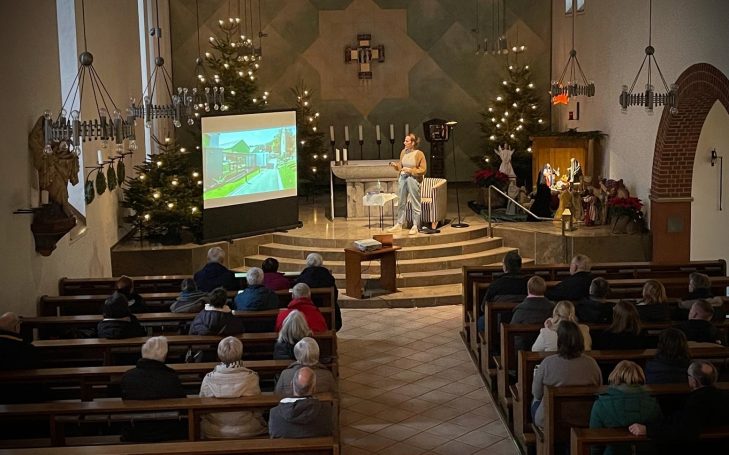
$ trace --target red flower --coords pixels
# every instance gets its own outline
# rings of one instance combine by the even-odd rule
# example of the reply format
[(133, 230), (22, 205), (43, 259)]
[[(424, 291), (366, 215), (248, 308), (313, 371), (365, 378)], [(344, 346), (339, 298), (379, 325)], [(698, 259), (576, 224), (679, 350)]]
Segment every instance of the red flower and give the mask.
[(486, 169), (482, 169), (476, 172), (473, 178), (475, 183), (480, 186), (490, 186), (496, 184), (503, 184), (509, 182), (509, 176), (495, 169), (488, 168)]

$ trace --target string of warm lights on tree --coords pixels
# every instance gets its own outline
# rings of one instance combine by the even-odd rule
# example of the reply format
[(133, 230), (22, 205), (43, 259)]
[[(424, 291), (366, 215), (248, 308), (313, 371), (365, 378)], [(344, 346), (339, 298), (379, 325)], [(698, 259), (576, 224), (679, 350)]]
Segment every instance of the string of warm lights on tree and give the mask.
[(291, 90), (296, 97), (298, 156), (298, 168), (300, 180), (307, 180), (315, 184), (324, 183), (328, 180), (330, 158), (327, 153), (324, 142), (324, 134), (319, 131), (319, 112), (312, 106), (312, 91), (308, 90), (302, 82)]

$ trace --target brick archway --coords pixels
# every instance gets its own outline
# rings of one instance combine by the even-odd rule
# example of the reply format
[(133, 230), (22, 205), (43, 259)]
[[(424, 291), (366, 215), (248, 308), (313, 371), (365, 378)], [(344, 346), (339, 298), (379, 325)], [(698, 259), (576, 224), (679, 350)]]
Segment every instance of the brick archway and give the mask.
[(657, 262), (669, 262), (688, 261), (690, 256), (691, 203), (693, 168), (696, 149), (704, 122), (714, 103), (719, 100), (729, 112), (729, 79), (715, 67), (705, 62), (689, 66), (678, 78), (678, 113), (671, 115), (668, 109), (663, 110), (657, 134), (655, 146), (650, 193), (651, 205), (651, 229), (653, 236), (653, 260)]

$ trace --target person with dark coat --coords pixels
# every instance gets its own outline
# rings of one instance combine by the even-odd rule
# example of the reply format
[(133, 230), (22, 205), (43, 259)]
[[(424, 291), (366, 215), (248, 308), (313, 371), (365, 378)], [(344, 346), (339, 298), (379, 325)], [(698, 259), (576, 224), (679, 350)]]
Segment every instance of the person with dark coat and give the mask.
[(665, 289), (662, 283), (656, 280), (648, 280), (644, 285), (642, 293), (642, 300), (636, 304), (638, 313), (642, 322), (663, 322), (670, 321), (671, 317), (671, 312), (667, 302), (667, 297)]
[[(592, 407), (590, 419), (590, 428), (623, 428), (632, 423), (637, 422), (644, 424), (654, 423), (662, 419), (662, 412), (656, 399), (647, 392), (644, 387), (646, 380), (644, 373), (640, 366), (631, 361), (624, 360), (619, 362), (610, 374), (608, 380), (610, 385), (607, 391), (599, 394)], [(602, 447), (593, 446), (590, 452), (594, 455), (629, 455), (633, 453), (631, 446), (621, 445), (609, 445), (603, 452)]]
[(149, 309), (141, 295), (135, 292), (134, 287), (134, 282), (130, 277), (123, 275), (116, 281), (115, 285), (116, 291), (126, 297), (131, 313), (135, 314), (148, 312)]
[(303, 313), (297, 310), (292, 310), (283, 321), (283, 323), (274, 346), (273, 358), (276, 360), (286, 359), (295, 360), (294, 347), (303, 338), (313, 336), (313, 332), (309, 327)]
[(207, 292), (199, 291), (193, 278), (187, 278), (182, 280), (181, 285), (181, 294), (171, 306), (170, 311), (178, 313), (196, 313), (202, 310), (207, 303), (209, 303), (209, 297)]
[(0, 363), (0, 370), (5, 371), (9, 370), (38, 368), (39, 363), (39, 357), (36, 348), (30, 343), (24, 341), (20, 334), (21, 319), (14, 312), (7, 312), (0, 317), (0, 356), (2, 360)]
[(253, 267), (248, 270), (246, 275), (247, 287), (234, 298), (232, 309), (238, 311), (258, 311), (262, 310), (275, 309), (279, 307), (279, 299), (277, 294), (263, 285), (264, 273), (261, 268)]
[[(514, 309), (512, 313), (511, 323), (516, 324), (544, 324), (545, 320), (551, 317), (554, 307), (553, 303), (543, 296), (547, 286), (544, 279), (538, 276), (532, 276), (527, 283), (527, 297), (518, 305)], [(522, 350), (529, 351), (537, 338), (537, 334), (530, 336), (520, 336), (515, 338), (515, 347), (517, 351)]]
[[(184, 398), (186, 394), (179, 378), (174, 370), (170, 368), (164, 363), (168, 350), (167, 338), (161, 336), (148, 339), (141, 348), (142, 357), (137, 363), (136, 367), (126, 372), (123, 376), (121, 382), (121, 396), (123, 400), (152, 400), (168, 398)], [(125, 428), (122, 434), (122, 441), (147, 442), (153, 442), (176, 439), (187, 439), (187, 425), (178, 420), (171, 421), (162, 420), (153, 422), (137, 421), (134, 426)]]
[(98, 338), (119, 339), (147, 336), (146, 331), (130, 311), (128, 302), (125, 296), (116, 292), (106, 299), (102, 309), (103, 319), (97, 325), (97, 334)]
[(287, 308), (287, 309), (280, 311), (277, 317), (275, 327), (275, 331), (280, 331), (282, 327), (283, 322), (290, 312), (297, 310), (303, 314), (309, 327), (315, 333), (326, 332), (329, 328), (325, 319), (318, 307), (311, 301), (311, 292), (308, 286), (302, 282), (294, 286), (292, 290), (292, 299)]
[(722, 321), (726, 319), (727, 314), (723, 307), (723, 301), (722, 297), (715, 297), (712, 290), (710, 276), (697, 272), (692, 272), (689, 276), (689, 292), (679, 303), (677, 308), (673, 310), (672, 320), (686, 320), (693, 304), (700, 300), (706, 300), (713, 306), (714, 310), (713, 321)]
[(645, 371), (648, 384), (674, 384), (683, 383), (686, 379), (686, 371), (690, 363), (690, 355), (686, 337), (683, 332), (675, 328), (664, 329), (659, 335), (656, 354), (654, 358), (647, 361)]
[[(530, 211), (536, 216), (544, 218), (551, 218), (553, 214), (551, 208), (551, 192), (549, 187), (543, 183), (538, 183), (537, 190), (532, 204), (530, 207)], [(530, 214), (528, 214), (527, 221), (532, 221), (536, 222), (541, 221), (534, 217)]]
[(283, 274), (285, 273), (278, 272), (279, 262), (274, 258), (270, 257), (264, 260), (261, 267), (264, 273), (263, 285), (269, 289), (274, 291), (279, 290), (287, 290), (291, 288), (291, 281)]
[(316, 374), (308, 367), (304, 366), (297, 370), (292, 381), (293, 397), (282, 399), (277, 406), (271, 409), (268, 426), (270, 438), (305, 438), (329, 436), (333, 434), (333, 419), (332, 408), (329, 403), (323, 403), (313, 396), (316, 389)]
[(242, 319), (234, 316), (231, 309), (226, 305), (227, 299), (227, 292), (223, 287), (213, 290), (210, 294), (210, 303), (205, 305), (204, 309), (195, 317), (191, 325), (189, 335), (234, 335), (244, 333), (244, 328)]
[(642, 330), (640, 319), (635, 306), (631, 303), (620, 301), (613, 308), (613, 316), (611, 325), (604, 331), (596, 336), (593, 341), (593, 350), (618, 350), (641, 349), (652, 347), (650, 342)]
[[(338, 291), (335, 279), (329, 270), (323, 266), (323, 257), (317, 253), (312, 253), (307, 256), (306, 262), (307, 266), (300, 274), (294, 284), (302, 283), (307, 284), (310, 289), (319, 288), (333, 287), (334, 291), (335, 299), (338, 297)], [(342, 326), (341, 308), (336, 300), (335, 301), (335, 330), (340, 330)]]
[(223, 249), (219, 247), (213, 247), (209, 249), (207, 256), (208, 262), (203, 268), (194, 274), (194, 279), (199, 290), (206, 292), (210, 292), (219, 287), (222, 287), (229, 291), (239, 290), (239, 284), (233, 272), (223, 265), (225, 257), (225, 253)]
[[(510, 251), (504, 256), (503, 263), (503, 268), (504, 274), (499, 277), (490, 283), (488, 287), (481, 303), (483, 309), (488, 302), (501, 301), (521, 301), (527, 296), (527, 283), (530, 277), (521, 273), (522, 259), (517, 251)], [(485, 329), (484, 324), (484, 317), (482, 314), (477, 321), (477, 330), (482, 333)]]
[(593, 279), (590, 285), (589, 296), (577, 302), (575, 307), (578, 320), (584, 323), (610, 323), (612, 318), (612, 307), (615, 302), (610, 302), (606, 299), (610, 292), (610, 287), (608, 281), (601, 277), (598, 277)]
[(677, 327), (685, 334), (688, 341), (698, 342), (719, 343), (722, 341), (717, 327), (711, 322), (714, 314), (713, 306), (706, 300), (701, 299), (695, 302), (692, 306), (689, 315), (689, 319), (680, 323)]
[(683, 408), (656, 423), (646, 425), (635, 423), (629, 426), (629, 431), (636, 436), (646, 436), (657, 441), (659, 445), (658, 453), (667, 454), (686, 454), (690, 453), (713, 454), (727, 453), (727, 442), (723, 440), (713, 440), (699, 441), (698, 438), (702, 430), (717, 426), (729, 425), (729, 392), (715, 388), (718, 377), (717, 371), (712, 363), (704, 361), (693, 361), (687, 370), (689, 386), (691, 390), (687, 397)]
[(591, 261), (589, 257), (582, 254), (578, 254), (572, 258), (570, 265), (570, 276), (561, 281), (560, 283), (547, 291), (545, 295), (548, 299), (554, 301), (569, 300), (575, 302), (588, 297), (590, 286), (594, 277), (590, 272), (591, 268)]

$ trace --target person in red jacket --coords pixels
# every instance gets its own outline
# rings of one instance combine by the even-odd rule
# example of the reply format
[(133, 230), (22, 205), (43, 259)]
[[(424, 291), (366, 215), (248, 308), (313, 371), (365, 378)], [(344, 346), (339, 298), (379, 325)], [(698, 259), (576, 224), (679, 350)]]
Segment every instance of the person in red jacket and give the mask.
[(315, 333), (329, 330), (325, 318), (316, 306), (311, 299), (311, 292), (309, 286), (303, 283), (299, 283), (294, 286), (292, 290), (292, 300), (286, 309), (279, 312), (276, 322), (275, 329), (277, 332), (281, 329), (284, 320), (289, 313), (294, 310), (299, 310), (304, 316), (311, 330)]

